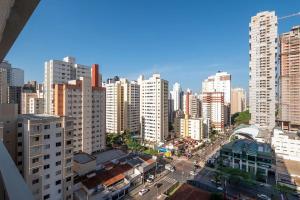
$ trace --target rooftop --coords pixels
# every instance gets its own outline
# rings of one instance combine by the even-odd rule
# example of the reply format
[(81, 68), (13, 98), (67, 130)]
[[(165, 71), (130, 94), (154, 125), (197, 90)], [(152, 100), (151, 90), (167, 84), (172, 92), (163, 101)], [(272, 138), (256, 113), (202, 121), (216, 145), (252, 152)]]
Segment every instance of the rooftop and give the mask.
[(74, 161), (78, 163), (83, 164), (93, 161), (96, 159), (95, 157), (83, 152), (79, 152), (81, 153), (74, 154)]
[(209, 200), (211, 195), (210, 193), (199, 188), (198, 188), (186, 183), (185, 183), (170, 197), (166, 199), (171, 200), (192, 200), (199, 199), (199, 196), (201, 200)]
[(112, 149), (114, 150), (110, 150), (103, 152), (95, 154), (94, 155), (96, 158), (97, 165), (106, 163), (107, 162), (112, 160), (121, 158), (127, 155), (123, 152), (124, 151), (118, 150)]
[(22, 114), (21, 116), (20, 114), (18, 118), (22, 119), (33, 120), (43, 120), (54, 119), (58, 119), (61, 117), (56, 115), (40, 114)]
[(272, 150), (270, 145), (265, 143), (260, 143), (253, 140), (245, 139), (238, 139), (224, 145), (223, 145), (222, 149), (229, 149), (233, 151), (231, 152), (240, 153), (244, 152), (247, 154), (252, 155), (263, 154), (270, 155), (271, 157)]

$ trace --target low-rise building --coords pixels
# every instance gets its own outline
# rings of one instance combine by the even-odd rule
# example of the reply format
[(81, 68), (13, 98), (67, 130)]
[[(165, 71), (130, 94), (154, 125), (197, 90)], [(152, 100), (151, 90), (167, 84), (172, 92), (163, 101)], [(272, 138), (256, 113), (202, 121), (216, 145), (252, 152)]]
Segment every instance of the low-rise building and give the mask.
[(272, 167), (273, 161), (273, 155), (271, 147), (269, 144), (256, 142), (257, 141), (246, 139), (239, 139), (223, 145), (220, 151), (221, 163), (223, 166), (237, 169), (257, 175), (261, 175), (262, 176), (267, 177), (269, 171), (275, 171)]

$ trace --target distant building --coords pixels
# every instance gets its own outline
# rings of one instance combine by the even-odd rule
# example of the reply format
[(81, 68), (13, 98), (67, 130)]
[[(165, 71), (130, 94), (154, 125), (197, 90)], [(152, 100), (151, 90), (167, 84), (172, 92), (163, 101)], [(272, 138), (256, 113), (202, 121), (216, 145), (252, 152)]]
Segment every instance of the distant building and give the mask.
[(272, 130), (275, 125), (275, 98), (276, 82), (277, 50), (277, 40), (278, 28), (277, 17), (274, 12), (265, 11), (259, 13), (251, 18), (251, 22), (249, 24), (249, 71), (249, 109), (251, 116), (250, 124), (258, 124), (261, 128)]
[(99, 73), (97, 64), (94, 64), (91, 70), (93, 75), (92, 78), (81, 77), (79, 80), (74, 80), (61, 84), (54, 84), (53, 88), (54, 100), (54, 109), (55, 115), (73, 117), (74, 125), (74, 152), (82, 151), (88, 153), (104, 150), (106, 146), (105, 103), (105, 88), (98, 85)]
[(18, 104), (18, 114), (21, 114), (21, 108), (22, 110), (21, 105), (22, 105), (21, 100), (22, 91), (22, 87), (18, 86), (9, 86), (8, 89), (8, 103), (11, 104)]
[(231, 91), (231, 113), (232, 115), (238, 112), (242, 112), (246, 110), (246, 96), (245, 92), (243, 88), (233, 88)]
[(198, 97), (197, 93), (195, 93), (193, 94), (191, 90), (188, 89), (186, 93), (183, 96), (183, 102), (184, 114), (188, 116), (188, 117), (195, 118), (199, 118), (200, 116), (201, 111), (200, 100)]
[(18, 128), (17, 149), (18, 153), (17, 160), (17, 165), (32, 193), (36, 199), (64, 199), (69, 200), (73, 199), (73, 174), (72, 170), (73, 162), (73, 119), (66, 117), (62, 117), (50, 115), (30, 115), (19, 115), (18, 120)]
[(3, 68), (0, 68), (0, 105), (1, 103), (3, 104), (8, 102), (8, 98), (7, 96), (8, 92), (7, 90), (9, 85), (7, 79), (7, 69)]
[(140, 112), (140, 86), (134, 81), (129, 82), (127, 79), (122, 78), (117, 81), (113, 81), (109, 83), (105, 84), (106, 92), (106, 132), (111, 133), (121, 133), (126, 130), (131, 132), (138, 133), (140, 132), (140, 122), (139, 124), (140, 116), (139, 118)]
[[(78, 64), (75, 63), (75, 58), (71, 57), (65, 57), (62, 61), (56, 60), (50, 60), (46, 62), (45, 63), (44, 89), (45, 107), (45, 113), (50, 114), (54, 114), (54, 102), (53, 85), (55, 84), (59, 84), (66, 83), (71, 80), (78, 80), (80, 77), (84, 77), (91, 78), (91, 74), (90, 67), (84, 65)], [(101, 78), (98, 80), (100, 84), (101, 82)]]
[(265, 143), (260, 143), (253, 140), (243, 139), (235, 140), (222, 146), (220, 152), (221, 162), (223, 166), (239, 169), (243, 171), (248, 172), (254, 174), (258, 174), (266, 178), (269, 171), (275, 171), (272, 167), (273, 163), (273, 156), (271, 146)]
[(24, 86), (23, 89), (21, 100), (21, 113), (24, 114), (43, 114), (44, 112), (44, 99), (42, 83), (37, 85), (31, 88), (29, 86), (24, 89)]
[(140, 86), (141, 93), (140, 100), (140, 112), (141, 134), (143, 139), (146, 143), (150, 143), (157, 144), (164, 141), (169, 137), (168, 124), (168, 96), (169, 92), (168, 87), (168, 81), (161, 78), (159, 74), (153, 74), (153, 76), (146, 80), (143, 76), (139, 76), (138, 83)]
[(223, 92), (224, 96), (224, 104), (223, 109), (224, 121), (224, 125), (230, 125), (230, 116), (231, 96), (231, 75), (226, 72), (217, 72), (215, 75), (211, 76), (210, 76), (202, 82), (202, 93), (211, 92)]
[(14, 86), (23, 87), (24, 83), (24, 71), (21, 69), (17, 68), (13, 68), (11, 64), (7, 61), (2, 61), (4, 62), (0, 63), (0, 68), (5, 69), (6, 69), (7, 73), (7, 82), (9, 86)]
[(210, 119), (195, 118), (191, 118), (187, 119), (183, 118), (175, 118), (175, 125), (174, 123), (175, 131), (177, 134), (178, 132), (180, 136), (184, 138), (189, 137), (194, 140), (198, 140), (199, 141), (207, 137), (209, 133), (210, 128), (209, 126), (209, 122), (206, 121)]
[(173, 86), (173, 90), (170, 92), (171, 96), (171, 98), (173, 101), (173, 109), (174, 111), (181, 110), (182, 110), (183, 106), (183, 92), (181, 87), (179, 83), (176, 82)]
[(288, 130), (299, 130), (300, 126), (300, 106), (299, 101), (300, 97), (300, 93), (298, 92), (300, 88), (300, 82), (299, 78), (300, 74), (300, 50), (299, 52), (300, 44), (300, 26), (295, 26), (289, 32), (283, 33), (280, 37), (280, 80), (280, 120), (284, 123), (282, 127)]
[(211, 128), (216, 130), (220, 132), (224, 132), (225, 123), (224, 116), (224, 93), (222, 92), (204, 92), (202, 95), (202, 118), (206, 119), (210, 119), (211, 127)]

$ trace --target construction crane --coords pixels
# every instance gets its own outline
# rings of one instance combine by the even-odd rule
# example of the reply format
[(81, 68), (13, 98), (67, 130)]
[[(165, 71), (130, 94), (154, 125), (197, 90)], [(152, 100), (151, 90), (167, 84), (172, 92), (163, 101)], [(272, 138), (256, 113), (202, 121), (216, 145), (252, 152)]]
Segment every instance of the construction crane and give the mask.
[(277, 18), (279, 19), (277, 20), (280, 20), (292, 17), (296, 16), (300, 16), (300, 12), (299, 12), (297, 13), (296, 13), (289, 15)]

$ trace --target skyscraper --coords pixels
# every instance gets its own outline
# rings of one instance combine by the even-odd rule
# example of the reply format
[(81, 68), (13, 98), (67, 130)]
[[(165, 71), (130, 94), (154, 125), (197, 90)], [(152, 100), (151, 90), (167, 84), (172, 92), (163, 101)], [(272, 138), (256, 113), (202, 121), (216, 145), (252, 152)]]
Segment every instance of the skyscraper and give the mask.
[(231, 113), (232, 115), (238, 112), (241, 112), (245, 110), (246, 108), (246, 96), (245, 92), (243, 88), (233, 88), (231, 91)]
[(203, 119), (210, 119), (211, 127), (216, 130), (220, 132), (224, 132), (224, 123), (225, 125), (224, 116), (224, 93), (222, 92), (203, 92), (202, 97), (202, 115)]
[(147, 143), (156, 144), (164, 141), (169, 136), (168, 131), (168, 96), (169, 92), (168, 87), (168, 81), (161, 78), (159, 74), (153, 74), (153, 76), (146, 80), (143, 76), (139, 76), (138, 83), (140, 84), (141, 96), (140, 114), (141, 124), (141, 132), (143, 140)]
[(140, 126), (139, 122), (140, 118), (140, 86), (134, 81), (129, 81), (126, 79), (122, 78), (114, 81), (109, 81), (109, 83), (105, 84), (106, 90), (106, 129), (108, 133), (120, 133), (126, 130), (131, 132), (138, 133), (140, 130)]
[(201, 111), (200, 110), (200, 99), (198, 97), (197, 93), (194, 93), (194, 95), (190, 89), (188, 89), (183, 96), (183, 102), (184, 114), (188, 116), (186, 117), (193, 118), (199, 118), (200, 116)]
[(0, 68), (0, 103), (2, 103), (3, 104), (8, 102), (8, 98), (7, 96), (8, 90), (7, 92), (8, 87), (7, 76), (7, 69), (3, 68)]
[(223, 92), (224, 96), (224, 112), (223, 110), (224, 117), (224, 121), (225, 125), (229, 125), (230, 123), (230, 114), (231, 94), (231, 75), (226, 72), (217, 72), (215, 75), (211, 76), (210, 76), (202, 82), (202, 92)]
[(4, 62), (0, 63), (0, 68), (5, 69), (6, 69), (7, 73), (7, 82), (9, 86), (14, 86), (23, 87), (24, 83), (24, 71), (21, 69), (12, 67), (12, 65), (7, 61), (2, 61)]
[(280, 118), (288, 127), (288, 129), (300, 129), (300, 106), (299, 102), (300, 96), (299, 90), (300, 90), (300, 32), (300, 26), (295, 26), (288, 33), (283, 33), (280, 37), (280, 60), (281, 64), (280, 75)]
[(55, 115), (72, 117), (74, 122), (74, 152), (82, 151), (88, 153), (93, 153), (105, 149), (106, 140), (105, 135), (106, 131), (105, 124), (105, 88), (99, 87), (99, 81), (98, 65), (94, 64), (92, 68), (92, 78), (81, 77), (77, 80), (73, 80), (66, 83), (58, 84), (54, 84), (53, 88), (54, 100), (54, 111)]
[(249, 66), (249, 109), (251, 116), (250, 124), (257, 124), (261, 128), (265, 128), (270, 130), (274, 128), (275, 124), (275, 85), (277, 58), (277, 17), (274, 12), (265, 11), (259, 13), (255, 16), (252, 17), (249, 26), (249, 59), (250, 57)]
[(183, 104), (182, 100), (183, 96), (182, 98), (182, 90), (180, 84), (176, 82), (173, 86), (173, 90), (171, 92), (171, 98), (173, 101), (173, 109), (174, 111), (181, 110), (182, 108), (182, 102)]
[(89, 67), (84, 65), (78, 64), (75, 63), (75, 58), (71, 57), (65, 57), (62, 61), (54, 60), (50, 60), (46, 62), (45, 63), (44, 89), (45, 99), (45, 113), (52, 114), (54, 113), (54, 104), (53, 85), (57, 83), (57, 84), (66, 83), (71, 80), (77, 80), (81, 77), (86, 77), (91, 78), (91, 72)]

